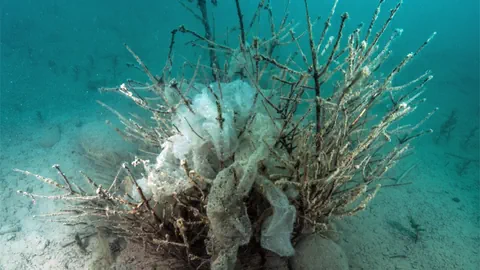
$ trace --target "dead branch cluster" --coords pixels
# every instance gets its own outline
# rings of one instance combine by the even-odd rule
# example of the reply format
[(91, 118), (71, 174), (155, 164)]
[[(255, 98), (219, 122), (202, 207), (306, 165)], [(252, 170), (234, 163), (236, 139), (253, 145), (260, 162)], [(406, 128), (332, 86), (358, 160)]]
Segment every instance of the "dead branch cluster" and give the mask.
[[(273, 123), (277, 131), (274, 140), (258, 142), (258, 146), (264, 144), (275, 163), (259, 162), (258, 171), (284, 192), (297, 195), (289, 197), (297, 212), (292, 241), (304, 234), (325, 229), (331, 218), (352, 215), (364, 209), (381, 187), (378, 182), (390, 168), (411, 151), (410, 142), (431, 130), (417, 130), (434, 112), (416, 125), (398, 125), (398, 121), (411, 112), (424, 100), (420, 98), (425, 86), (433, 77), (430, 70), (406, 83), (394, 85), (395, 78), (424, 48), (434, 36), (430, 37), (413, 52), (408, 54), (388, 72), (383, 65), (391, 56), (390, 46), (403, 32), (398, 28), (389, 35), (387, 30), (400, 8), (401, 2), (391, 9), (385, 21), (378, 23), (384, 0), (380, 0), (367, 27), (361, 25), (348, 33), (345, 27), (349, 17), (348, 13), (341, 14), (339, 24), (334, 31), (331, 21), (335, 14), (338, 0), (334, 1), (318, 38), (314, 36), (316, 20), (312, 20), (306, 0), (304, 0), (306, 29), (299, 33), (295, 32), (297, 26), (289, 18), (288, 3), (280, 24), (276, 26), (270, 0), (260, 0), (251, 20), (246, 21), (241, 9), (241, 1), (235, 1), (239, 26), (226, 32), (239, 34), (237, 46), (230, 46), (228, 39), (215, 41), (215, 34), (211, 25), (205, 0), (192, 1), (197, 4), (178, 1), (201, 22), (206, 30), (202, 35), (182, 25), (172, 31), (167, 63), (161, 76), (155, 76), (132, 50), (126, 46), (151, 82), (147, 83), (128, 81), (120, 86), (102, 90), (119, 92), (153, 115), (149, 121), (124, 116), (106, 104), (99, 103), (116, 114), (125, 126), (121, 133), (126, 137), (137, 139), (159, 151), (172, 135), (180, 132), (171, 122), (180, 106), (185, 106), (194, 114), (191, 97), (198, 92), (199, 77), (203, 76), (203, 85), (210, 89), (216, 100), (219, 126), (223, 129), (222, 94), (220, 83), (240, 78), (248, 82), (256, 91), (252, 107), (260, 107)], [(92, 224), (96, 227), (142, 243), (147, 251), (167, 253), (184, 261), (193, 268), (208, 268), (215, 252), (209, 242), (209, 220), (206, 212), (211, 182), (182, 162), (182, 167), (191, 187), (163, 202), (156, 202), (145, 194), (127, 165), (122, 166), (128, 179), (140, 196), (139, 202), (121, 190), (123, 182), (113, 181), (112, 186), (105, 188), (84, 176), (91, 189), (90, 193), (70, 182), (58, 165), (54, 166), (64, 180), (64, 184), (26, 171), (20, 171), (67, 192), (63, 195), (45, 196), (18, 191), (33, 200), (41, 198), (65, 200), (70, 206), (60, 212), (48, 216), (67, 224)], [(172, 77), (175, 37), (179, 34), (189, 35), (194, 39), (189, 43), (208, 51), (210, 65), (186, 63), (183, 67), (192, 67), (193, 75), (187, 79), (183, 69), (177, 78)], [(251, 245), (258, 247), (259, 226), (273, 210), (261, 195), (261, 190), (255, 188), (243, 201), (256, 233)], [(252, 36), (254, 26), (258, 24), (265, 13), (271, 36), (263, 38)], [(245, 126), (237, 131), (238, 138), (249, 132), (257, 112), (253, 110)], [(218, 159), (217, 168), (224, 169), (235, 160), (235, 156), (225, 156), (224, 160)], [(377, 105), (389, 103), (389, 109), (380, 116), (376, 116), (373, 112)], [(284, 47), (295, 49), (286, 57), (280, 53)], [(218, 84), (218, 92), (209, 87), (210, 83)], [(137, 159), (133, 164), (137, 165), (145, 161)]]

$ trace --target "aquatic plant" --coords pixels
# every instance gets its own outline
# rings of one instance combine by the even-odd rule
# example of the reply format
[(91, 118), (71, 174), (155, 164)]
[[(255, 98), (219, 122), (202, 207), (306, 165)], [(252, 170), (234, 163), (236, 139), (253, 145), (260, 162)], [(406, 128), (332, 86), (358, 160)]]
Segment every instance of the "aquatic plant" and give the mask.
[[(71, 182), (58, 165), (54, 166), (64, 183), (22, 170), (17, 171), (32, 176), (65, 192), (61, 195), (39, 195), (21, 191), (17, 192), (34, 200), (43, 198), (64, 201), (68, 205), (64, 210), (44, 216), (69, 225), (90, 225), (98, 230), (119, 236), (143, 244), (145, 252), (173, 256), (192, 268), (233, 269), (236, 263), (245, 263), (244, 268), (253, 267), (254, 262), (245, 259), (268, 250), (284, 257), (294, 256), (294, 244), (304, 235), (324, 230), (332, 218), (354, 215), (365, 208), (378, 192), (382, 176), (410, 151), (410, 141), (429, 132), (421, 132), (396, 142), (390, 137), (413, 133), (420, 125), (391, 126), (416, 109), (423, 99), (419, 99), (424, 87), (433, 77), (429, 70), (401, 86), (392, 83), (404, 67), (412, 61), (432, 39), (434, 34), (416, 50), (408, 54), (388, 72), (380, 72), (391, 54), (390, 46), (403, 31), (396, 28), (385, 41), (380, 42), (401, 6), (401, 1), (391, 10), (387, 19), (374, 31), (384, 1), (380, 0), (366, 29), (361, 24), (351, 32), (344, 30), (349, 14), (343, 13), (335, 35), (328, 37), (338, 0), (334, 1), (319, 37), (314, 37), (308, 2), (304, 1), (307, 28), (297, 35), (295, 23), (289, 20), (288, 7), (279, 25), (275, 25), (270, 1), (260, 0), (251, 22), (246, 24), (239, 0), (235, 1), (239, 38), (236, 45), (215, 41), (208, 22), (205, 0), (197, 0), (196, 4), (202, 15), (195, 15), (205, 26), (205, 36), (182, 25), (172, 31), (167, 63), (160, 76), (155, 76), (130, 46), (126, 47), (151, 82), (147, 83), (129, 80), (117, 87), (100, 89), (120, 93), (151, 114), (151, 119), (128, 118), (106, 104), (99, 103), (116, 114), (125, 127), (121, 134), (130, 140), (137, 140), (148, 147), (143, 153), (157, 152), (154, 161), (138, 157), (130, 165), (126, 162), (121, 165), (125, 178), (116, 176), (107, 188), (82, 173), (89, 187)], [(184, 67), (193, 67), (191, 76), (185, 76), (183, 70), (173, 77), (173, 55), (176, 37), (180, 34), (193, 37), (192, 44), (209, 52), (209, 64), (187, 62)], [(256, 37), (250, 34), (265, 13), (272, 36)], [(373, 112), (377, 107), (384, 106), (390, 102), (390, 109), (377, 119)], [(142, 174), (136, 174), (131, 166), (144, 169)], [(182, 3), (189, 12), (196, 13), (187, 3)], [(285, 57), (280, 52), (293, 52)]]

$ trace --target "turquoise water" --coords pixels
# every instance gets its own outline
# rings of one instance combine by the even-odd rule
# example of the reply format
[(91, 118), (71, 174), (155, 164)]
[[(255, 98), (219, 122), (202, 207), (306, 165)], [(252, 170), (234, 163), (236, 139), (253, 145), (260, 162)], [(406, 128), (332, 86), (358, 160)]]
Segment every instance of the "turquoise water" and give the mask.
[[(51, 165), (58, 163), (72, 176), (79, 170), (92, 171), (99, 170), (82, 152), (88, 143), (94, 141), (92, 148), (102, 152), (105, 145), (119, 146), (108, 138), (116, 135), (105, 123), (106, 119), (118, 125), (117, 118), (94, 101), (99, 100), (121, 111), (135, 110), (133, 105), (120, 95), (98, 92), (97, 88), (117, 86), (129, 78), (146, 81), (143, 73), (127, 65), (136, 62), (122, 44), (127, 43), (147, 64), (153, 73), (160, 74), (167, 58), (171, 30), (183, 24), (200, 33), (202, 28), (198, 21), (176, 1), (129, 1), (1, 0), (0, 96), (0, 227), (14, 226), (16, 230), (0, 235), (0, 269), (66, 269), (83, 269), (89, 257), (61, 247), (72, 237), (72, 232), (58, 224), (43, 223), (31, 216), (52, 208), (50, 204), (41, 206), (15, 194), (16, 189), (47, 191), (41, 184), (12, 171), (15, 167), (55, 178)], [(408, 121), (417, 121), (438, 106), (438, 111), (424, 126), (435, 131), (415, 141), (416, 154), (390, 173), (394, 178), (411, 168), (402, 180), (413, 184), (383, 189), (368, 210), (355, 217), (337, 221), (341, 234), (339, 242), (348, 256), (351, 269), (479, 269), (480, 221), (479, 189), (480, 53), (479, 4), (478, 0), (452, 1), (425, 1), (406, 1), (392, 23), (391, 28), (404, 28), (403, 36), (392, 45), (392, 61), (382, 68), (387, 72), (408, 53), (415, 50), (434, 30), (438, 33), (434, 40), (403, 72), (400, 79), (414, 78), (428, 69), (434, 73), (434, 80), (427, 85), (426, 101)], [(346, 31), (351, 31), (361, 22), (368, 23), (378, 1), (340, 0), (332, 25), (331, 36), (336, 30), (341, 12), (348, 11), (350, 15)], [(210, 9), (215, 18), (215, 34), (218, 40), (226, 39), (226, 31), (237, 24), (234, 1), (220, 0), (217, 7)], [(206, 62), (209, 55), (186, 44), (190, 39), (179, 35), (174, 60), (177, 68), (188, 58), (193, 63), (200, 54)], [(333, 1), (310, 1), (311, 17), (323, 16), (316, 26), (318, 35)], [(298, 34), (305, 27), (303, 1), (292, 0), (289, 17), (300, 24)], [(409, 217), (413, 217), (425, 230), (418, 242), (412, 243), (408, 232), (410, 224)], [(246, 0), (240, 2), (246, 18), (250, 18), (256, 9), (257, 0)], [(390, 0), (385, 3), (379, 20), (384, 21), (396, 1)], [(275, 14), (283, 14), (283, 0), (274, 0), (272, 6)], [(253, 29), (260, 35), (268, 31), (268, 23), (264, 28)], [(232, 44), (238, 40), (236, 32), (229, 37)], [(187, 4), (196, 10), (195, 4)], [(120, 147), (114, 151), (126, 150)]]

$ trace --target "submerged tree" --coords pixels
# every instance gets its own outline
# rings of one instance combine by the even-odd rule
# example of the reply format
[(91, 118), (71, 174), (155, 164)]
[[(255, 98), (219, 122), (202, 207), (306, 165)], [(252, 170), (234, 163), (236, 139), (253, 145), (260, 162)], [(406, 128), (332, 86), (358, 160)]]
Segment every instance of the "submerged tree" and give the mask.
[[(426, 83), (433, 79), (430, 70), (404, 84), (394, 86), (393, 81), (400, 71), (420, 53), (433, 37), (428, 38), (417, 50), (407, 55), (390, 71), (381, 70), (391, 54), (390, 46), (403, 31), (397, 28), (381, 42), (401, 5), (401, 1), (392, 9), (387, 19), (377, 27), (377, 21), (384, 0), (380, 0), (367, 27), (360, 25), (351, 32), (345, 30), (349, 13), (343, 13), (334, 35), (328, 37), (338, 1), (334, 2), (319, 36), (315, 38), (308, 2), (304, 0), (306, 29), (298, 34), (294, 23), (289, 20), (288, 5), (279, 25), (275, 25), (270, 0), (260, 0), (252, 18), (246, 22), (239, 0), (234, 0), (239, 26), (231, 32), (239, 34), (239, 43), (234, 46), (214, 40), (208, 21), (205, 0), (196, 2), (202, 15), (197, 15), (191, 3), (182, 3), (185, 8), (204, 23), (205, 36), (182, 25), (172, 31), (167, 64), (160, 76), (154, 75), (130, 47), (126, 46), (151, 82), (145, 83), (129, 80), (118, 87), (101, 89), (123, 94), (151, 114), (151, 119), (127, 118), (106, 104), (99, 103), (118, 115), (125, 127), (121, 135), (141, 142), (151, 152), (157, 151), (155, 161), (139, 158), (122, 166), (125, 178), (115, 177), (109, 187), (103, 187), (84, 174), (91, 189), (70, 182), (58, 165), (53, 165), (63, 179), (63, 184), (26, 171), (19, 171), (33, 176), (66, 192), (62, 195), (45, 196), (19, 191), (23, 195), (35, 199), (42, 198), (63, 200), (69, 205), (66, 209), (48, 216), (69, 225), (90, 224), (96, 228), (143, 244), (146, 252), (167, 254), (181, 260), (190, 268), (233, 269), (238, 260), (268, 250), (285, 257), (294, 256), (294, 246), (300, 236), (325, 230), (331, 218), (352, 215), (364, 209), (379, 190), (381, 177), (410, 151), (410, 141), (428, 132), (420, 131), (413, 135), (423, 121), (415, 125), (395, 125), (423, 101), (420, 96)], [(209, 54), (209, 64), (186, 62), (182, 68), (192, 67), (193, 75), (187, 78), (183, 69), (176, 76), (172, 76), (175, 39), (180, 33), (194, 38), (190, 43)], [(266, 13), (271, 35), (267, 37), (252, 37), (252, 29)], [(386, 101), (391, 107), (379, 118), (372, 113), (381, 103), (383, 107)], [(390, 140), (408, 133), (408, 140)], [(132, 166), (144, 169), (142, 174), (134, 172)], [(283, 58), (281, 52), (294, 52)]]

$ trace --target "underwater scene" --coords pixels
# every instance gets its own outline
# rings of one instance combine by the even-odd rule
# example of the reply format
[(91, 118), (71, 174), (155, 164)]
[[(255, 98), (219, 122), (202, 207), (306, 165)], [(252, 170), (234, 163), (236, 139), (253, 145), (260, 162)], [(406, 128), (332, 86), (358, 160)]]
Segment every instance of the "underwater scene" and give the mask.
[(453, 1), (351, 0), (165, 0), (130, 1), (0, 0), (0, 270), (21, 269), (260, 269), (319, 270), (480, 269), (480, 2), (476, 0)]

